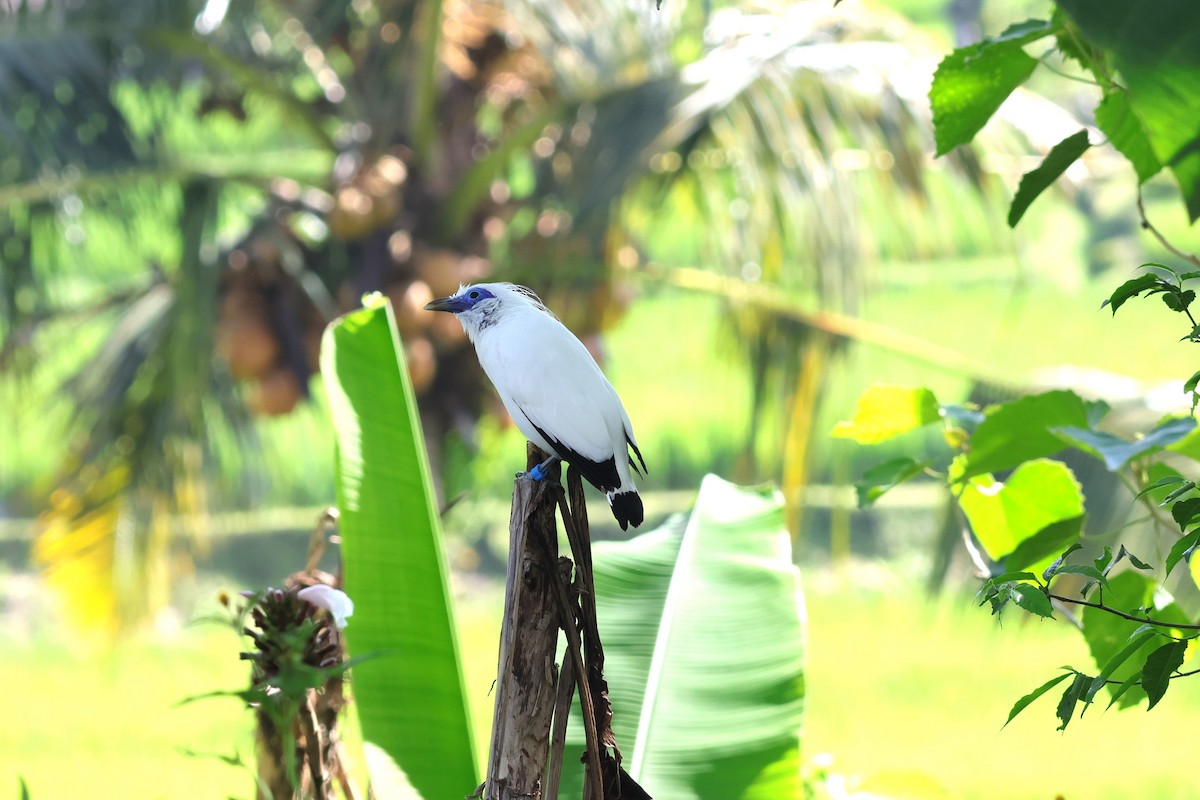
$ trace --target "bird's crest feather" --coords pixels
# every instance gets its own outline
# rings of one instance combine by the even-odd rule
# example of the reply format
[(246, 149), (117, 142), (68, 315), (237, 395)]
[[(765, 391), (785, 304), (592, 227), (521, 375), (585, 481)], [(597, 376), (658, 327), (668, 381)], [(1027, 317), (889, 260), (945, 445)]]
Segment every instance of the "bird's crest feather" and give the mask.
[(460, 295), (474, 286), (487, 289), (495, 296), (502, 299), (502, 305), (506, 302), (516, 303), (529, 306), (557, 320), (558, 318), (531, 289), (522, 285), (506, 282), (497, 282), (495, 283), (461, 284), (456, 294)]

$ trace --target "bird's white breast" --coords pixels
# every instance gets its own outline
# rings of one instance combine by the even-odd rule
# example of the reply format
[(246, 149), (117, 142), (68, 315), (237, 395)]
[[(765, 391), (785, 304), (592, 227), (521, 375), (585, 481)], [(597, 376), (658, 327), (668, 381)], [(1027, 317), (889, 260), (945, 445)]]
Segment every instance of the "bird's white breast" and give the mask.
[(617, 395), (584, 345), (553, 316), (534, 309), (521, 309), (503, 316), (478, 334), (475, 343), (480, 362), (518, 427), (526, 437), (544, 449), (550, 449), (536, 427), (591, 460), (601, 461), (611, 457), (618, 447), (624, 448), (626, 416)]

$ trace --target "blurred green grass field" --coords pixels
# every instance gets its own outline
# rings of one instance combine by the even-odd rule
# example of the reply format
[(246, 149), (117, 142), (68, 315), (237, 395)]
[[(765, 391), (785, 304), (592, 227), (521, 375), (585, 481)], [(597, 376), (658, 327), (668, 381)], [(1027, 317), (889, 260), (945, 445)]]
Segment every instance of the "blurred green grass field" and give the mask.
[[(807, 760), (827, 753), (852, 787), (858, 777), (919, 775), (940, 785), (945, 797), (972, 800), (990, 798), (1192, 798), (1196, 794), (1187, 770), (1166, 767), (1191, 764), (1193, 719), (1200, 710), (1200, 682), (1181, 680), (1152, 713), (1140, 708), (1106, 714), (1094, 709), (1063, 733), (1055, 733), (1054, 698), (1043, 698), (1005, 729), (1000, 729), (1013, 702), (1068, 663), (1087, 664), (1084, 642), (1065, 625), (1012, 618), (1002, 627), (962, 595), (931, 603), (903, 588), (894, 573), (862, 565), (842, 571), (814, 570), (805, 575), (810, 628), (807, 661), (808, 700), (804, 745)], [(187, 752), (250, 756), (252, 717), (229, 698), (177, 705), (184, 696), (239, 686), (246, 676), (245, 664), (236, 660), (240, 644), (229, 631), (190, 627), (171, 640), (138, 639), (101, 658), (73, 654), (59, 641), (3, 642), (0, 679), (9, 691), (9, 724), (0, 732), (0, 785), (15, 793), (19, 775), (27, 780), (32, 798), (119, 797), (127, 799), (251, 797), (254, 791), (247, 770)], [(459, 604), (466, 676), (481, 752), (487, 736), (498, 633), (499, 587), (474, 591)]]

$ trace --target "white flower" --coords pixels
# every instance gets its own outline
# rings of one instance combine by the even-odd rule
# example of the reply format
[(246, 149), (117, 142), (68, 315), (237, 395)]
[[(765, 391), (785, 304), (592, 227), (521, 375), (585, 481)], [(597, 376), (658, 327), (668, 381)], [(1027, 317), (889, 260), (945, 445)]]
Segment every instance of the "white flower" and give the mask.
[(347, 618), (353, 615), (355, 605), (346, 593), (324, 584), (317, 584), (297, 591), (297, 596), (309, 603), (329, 611), (339, 629), (344, 629), (347, 624)]

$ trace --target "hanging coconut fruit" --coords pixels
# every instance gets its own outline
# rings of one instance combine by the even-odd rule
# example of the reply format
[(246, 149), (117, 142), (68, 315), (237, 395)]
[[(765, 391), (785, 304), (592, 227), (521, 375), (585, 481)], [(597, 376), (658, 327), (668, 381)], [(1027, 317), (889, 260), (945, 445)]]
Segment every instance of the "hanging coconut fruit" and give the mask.
[(423, 394), (433, 382), (437, 369), (437, 359), (432, 345), (428, 339), (422, 338), (417, 338), (405, 343), (407, 368), (414, 393), (418, 395)]
[(230, 257), (230, 263), (235, 265), (223, 280), (224, 286), (219, 302), (214, 334), (214, 347), (217, 357), (226, 364), (234, 380), (247, 380), (264, 374), (279, 357), (280, 345), (271, 325), (267, 300), (247, 265), (247, 257), (243, 251), (234, 251), (239, 255)]
[(429, 286), (422, 281), (416, 280), (406, 286), (395, 287), (386, 293), (392, 301), (400, 334), (406, 341), (425, 330), (434, 315), (427, 311), (424, 306), (435, 298)]
[(276, 416), (288, 413), (293, 410), (299, 401), (302, 394), (298, 379), (292, 370), (283, 366), (275, 366), (257, 380), (247, 398), (247, 405), (254, 413), (270, 416)]

